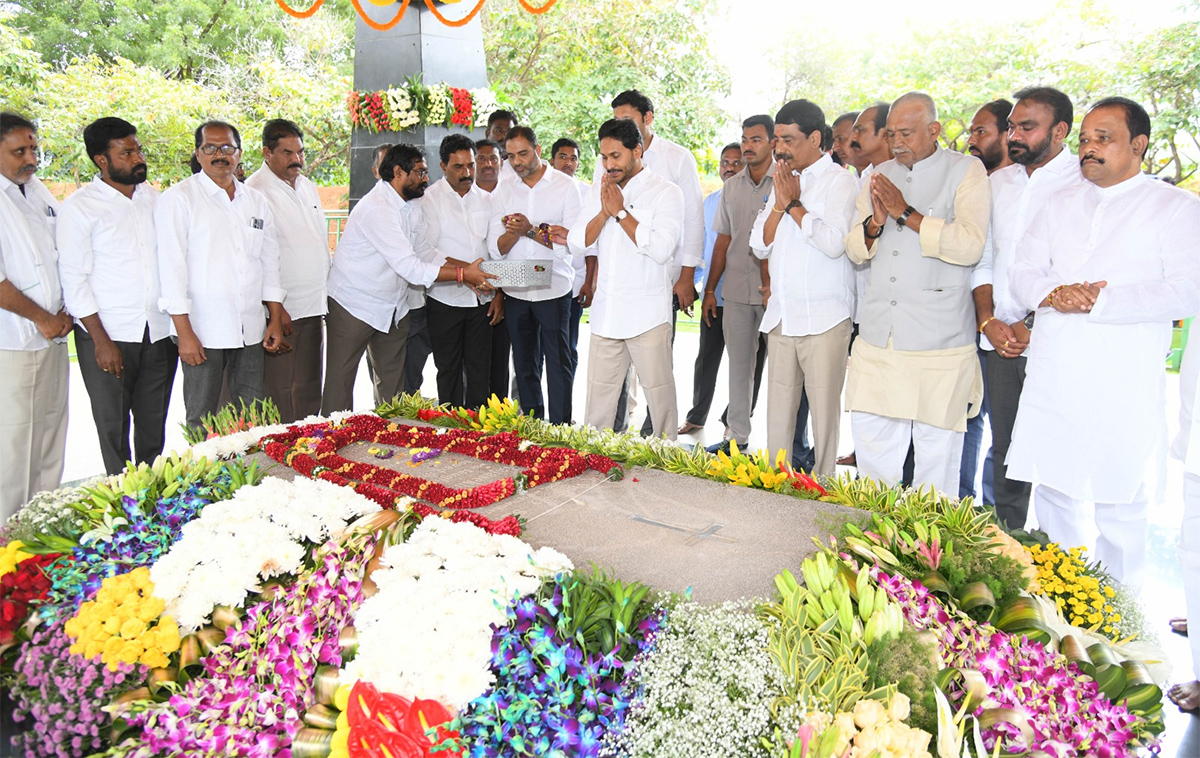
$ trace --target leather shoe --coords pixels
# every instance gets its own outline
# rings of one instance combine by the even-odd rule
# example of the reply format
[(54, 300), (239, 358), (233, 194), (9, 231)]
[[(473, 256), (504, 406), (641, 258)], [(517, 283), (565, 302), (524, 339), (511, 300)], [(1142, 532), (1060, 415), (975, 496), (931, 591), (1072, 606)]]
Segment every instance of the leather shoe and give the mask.
[(845, 456), (839, 457), (836, 461), (836, 465), (845, 466), (856, 467), (857, 464), (855, 452), (852, 452)]
[(711, 445), (706, 448), (707, 452), (714, 454), (723, 452), (728, 456), (731, 452), (731, 447), (729, 439), (721, 442)]
[(690, 422), (685, 422), (678, 430), (678, 435), (691, 434), (703, 429), (703, 425), (694, 424)]

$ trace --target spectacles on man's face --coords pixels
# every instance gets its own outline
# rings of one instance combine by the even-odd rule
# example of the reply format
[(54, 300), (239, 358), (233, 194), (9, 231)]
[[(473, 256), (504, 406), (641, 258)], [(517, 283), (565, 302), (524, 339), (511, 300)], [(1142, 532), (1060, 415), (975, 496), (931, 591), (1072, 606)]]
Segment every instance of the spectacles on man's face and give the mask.
[(240, 149), (236, 146), (227, 144), (218, 146), (210, 144), (205, 144), (199, 148), (202, 153), (209, 156), (215, 155), (219, 152), (226, 156), (232, 156)]
[(429, 171), (426, 169), (421, 169), (408, 172), (411, 175), (416, 175), (418, 178), (425, 179), (429, 178)]

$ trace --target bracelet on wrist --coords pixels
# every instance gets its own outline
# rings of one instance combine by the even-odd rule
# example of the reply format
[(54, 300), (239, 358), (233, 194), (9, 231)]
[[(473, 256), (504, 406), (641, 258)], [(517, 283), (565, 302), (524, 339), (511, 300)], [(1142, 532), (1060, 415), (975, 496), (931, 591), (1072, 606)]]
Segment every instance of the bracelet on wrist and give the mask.
[(884, 226), (880, 225), (877, 232), (874, 234), (870, 233), (869, 226), (872, 222), (872, 217), (868, 216), (864, 221), (862, 225), (863, 227), (864, 233), (867, 239), (877, 239), (882, 236), (884, 230)]
[(1050, 307), (1054, 307), (1054, 301), (1056, 296), (1061, 290), (1065, 289), (1067, 285), (1059, 285), (1053, 288), (1047, 297), (1047, 303)]
[(784, 213), (785, 211), (784, 209), (777, 206), (773, 206), (772, 211), (772, 212), (777, 213)]
[(983, 334), (986, 327), (991, 322), (997, 319), (993, 316), (986, 319), (979, 325), (978, 330), (979, 334)]

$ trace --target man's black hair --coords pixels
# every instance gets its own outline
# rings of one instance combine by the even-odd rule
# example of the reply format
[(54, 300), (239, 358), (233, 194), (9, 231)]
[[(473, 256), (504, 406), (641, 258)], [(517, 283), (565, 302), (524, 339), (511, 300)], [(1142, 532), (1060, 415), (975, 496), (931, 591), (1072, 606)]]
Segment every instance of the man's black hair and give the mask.
[(417, 162), (425, 160), (425, 156), (422, 150), (412, 145), (402, 143), (395, 145), (389, 149), (379, 167), (378, 171), (381, 179), (388, 182), (392, 181), (395, 177), (395, 172), (397, 168), (406, 173), (411, 172)]
[(373, 161), (373, 165), (378, 166), (382, 161), (388, 150), (390, 150), (393, 145), (392, 143), (384, 143), (374, 148)]
[(875, 109), (873, 120), (875, 133), (877, 133), (882, 129), (886, 128), (888, 114), (890, 110), (890, 103), (881, 102), (876, 102), (864, 110)]
[(839, 116), (832, 122), (831, 126), (835, 127), (839, 124), (848, 121), (852, 124), (858, 117), (860, 115), (860, 111), (849, 111), (851, 112), (844, 113)]
[(505, 143), (513, 139), (517, 138), (526, 140), (530, 145), (535, 147), (539, 145), (535, 132), (531, 127), (519, 125), (508, 131), (505, 137)]
[(484, 148), (493, 148), (498, 154), (501, 153), (501, 148), (498, 143), (490, 139), (480, 139), (475, 142), (475, 147), (477, 152)]
[(0, 113), (0, 140), (11, 132), (20, 129), (26, 129), (36, 134), (38, 129), (33, 122), (15, 113), (6, 111)]
[(722, 148), (720, 155), (722, 155), (726, 152), (733, 150), (737, 152), (741, 157), (741, 147), (740, 143), (736, 142), (731, 142)]
[[(1124, 110), (1126, 123), (1131, 139), (1144, 135), (1149, 141), (1152, 126), (1150, 117), (1146, 110), (1138, 103), (1128, 98), (1116, 96), (1104, 98), (1094, 104), (1089, 110), (1090, 112), (1103, 107), (1116, 107)], [(1142, 157), (1146, 154), (1144, 150)]]
[(508, 120), (515, 126), (519, 125), (519, 121), (514, 112), (508, 110), (500, 109), (494, 111), (489, 115), (487, 125), (488, 129), (496, 122), (502, 120)]
[(1003, 134), (1009, 130), (1009, 118), (1014, 104), (1007, 99), (1001, 98), (985, 104), (980, 108), (993, 115), (996, 121), (998, 130)]
[(1014, 93), (1013, 97), (1017, 101), (1025, 100), (1045, 105), (1050, 108), (1053, 114), (1054, 124), (1061, 122), (1067, 124), (1067, 133), (1070, 133), (1073, 123), (1073, 106), (1071, 100), (1065, 93), (1053, 88), (1040, 86), (1026, 88)]
[(287, 137), (295, 137), (302, 141), (303, 137), (302, 129), (295, 123), (286, 119), (273, 119), (265, 123), (262, 134), (263, 146), (272, 151), (276, 149), (280, 140)]
[(619, 119), (613, 118), (604, 122), (598, 130), (598, 140), (609, 138), (617, 140), (627, 149), (631, 150), (642, 145), (643, 141), (640, 130), (634, 122), (626, 119)]
[(646, 95), (635, 89), (631, 89), (618, 94), (611, 103), (611, 107), (615, 109), (622, 106), (630, 106), (637, 110), (644, 118), (647, 113), (654, 113), (654, 108), (653, 103)]
[(126, 138), (138, 134), (135, 126), (125, 120), (114, 117), (104, 117), (94, 121), (85, 128), (83, 134), (85, 146), (88, 155), (94, 163), (96, 156), (106, 154), (112, 141)]
[(741, 124), (743, 130), (751, 128), (755, 126), (762, 126), (765, 130), (768, 138), (773, 138), (775, 130), (775, 122), (768, 114), (759, 114), (748, 117)]
[(797, 126), (804, 136), (809, 136), (815, 131), (820, 133), (822, 137), (822, 149), (824, 149), (826, 124), (823, 110), (817, 104), (805, 99), (796, 99), (788, 102), (779, 110), (775, 118), (775, 124), (787, 124)]
[(235, 145), (239, 150), (242, 147), (240, 134), (236, 127), (224, 121), (211, 120), (203, 123), (197, 127), (194, 133), (194, 138), (195, 148), (199, 149), (203, 143), (203, 131), (207, 128), (226, 128), (230, 129), (234, 137)]
[(550, 154), (552, 158), (557, 155), (559, 150), (564, 147), (571, 147), (575, 149), (577, 154), (581, 154), (581, 150), (579, 144), (573, 139), (566, 137), (562, 137), (555, 141), (552, 147)]
[(439, 147), (439, 156), (442, 164), (448, 164), (453, 154), (464, 150), (469, 151), (473, 154), (475, 151), (475, 142), (465, 135), (456, 133), (449, 135), (443, 139)]

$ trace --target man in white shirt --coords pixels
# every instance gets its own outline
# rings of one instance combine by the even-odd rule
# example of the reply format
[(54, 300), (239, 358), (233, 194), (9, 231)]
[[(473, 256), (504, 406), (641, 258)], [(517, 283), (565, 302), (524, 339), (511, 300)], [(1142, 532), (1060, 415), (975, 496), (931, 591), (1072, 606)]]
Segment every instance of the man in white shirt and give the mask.
[(233, 401), (247, 403), (264, 398), (263, 383), (264, 351), (275, 353), (284, 346), (283, 324), (287, 317), (282, 304), (285, 294), (279, 279), (279, 257), (274, 218), (270, 205), (261, 193), (237, 181), (233, 172), (241, 157), (240, 135), (231, 124), (212, 121), (203, 123), (194, 134), (196, 158), (203, 170), (163, 192), (154, 212), (161, 287), (160, 308), (171, 316), (171, 333), (176, 337), (182, 368), (186, 423), (198, 430), (205, 415), (217, 412), (223, 383), (227, 382)]
[(316, 184), (303, 175), (304, 155), (303, 133), (295, 123), (282, 119), (267, 121), (263, 131), (263, 164), (245, 183), (267, 197), (273, 211), (279, 247), (281, 285), (285, 291), (283, 332), (290, 349), (266, 356), (264, 371), (264, 392), (278, 406), (282, 423), (289, 423), (319, 413), (321, 402), (324, 316), (326, 312), (326, 281), (330, 265), (327, 224)]
[(985, 352), (988, 404), (993, 444), (993, 491), (997, 518), (1009, 528), (1018, 529), (1025, 527), (1031, 490), (1029, 483), (1008, 478), (1006, 461), (1026, 371), (1025, 351), (1029, 344), (1033, 312), (1018, 305), (1009, 286), (1009, 271), (1018, 253), (1018, 244), (1042, 207), (1055, 195), (1083, 181), (1077, 160), (1064, 145), (1073, 123), (1073, 105), (1065, 93), (1044, 86), (1023, 90), (1014, 96), (1017, 100), (1008, 118), (1009, 135), (1007, 153), (1014, 163), (997, 170), (988, 178), (992, 191), (992, 214), (987, 246), (972, 278), (977, 325), (982, 335), (981, 346)]
[(1118, 580), (1137, 592), (1144, 572), (1147, 524), (1144, 478), (1148, 464), (1162, 462), (1166, 434), (1164, 357), (1170, 345), (1172, 321), (1200, 311), (1200, 200), (1140, 172), (1151, 132), (1150, 118), (1141, 106), (1126, 98), (1106, 98), (1095, 104), (1082, 121), (1078, 144), (1083, 182), (1050, 197), (1018, 245), (1008, 282), (1019, 307), (1037, 312), (1008, 460), (1008, 478), (1035, 483), (1034, 501), (1039, 527), (1063, 546), (1087, 545), (1087, 501), (1095, 502), (1094, 519), (1100, 533), (1094, 556)]
[(954, 496), (958, 490), (963, 439), (968, 416), (975, 413), (982, 398), (982, 377), (976, 352), (974, 310), (969, 286), (972, 270), (982, 255), (990, 211), (990, 193), (984, 166), (974, 158), (942, 149), (936, 142), (941, 132), (936, 106), (927, 94), (914, 92), (899, 97), (889, 109), (887, 131), (895, 158), (876, 167), (857, 199), (855, 221), (845, 243), (850, 260), (870, 265), (858, 339), (854, 343), (846, 392), (859, 472), (891, 487), (900, 481), (910, 443), (914, 450), (914, 482)]
[[(515, 177), (501, 181), (493, 196), (492, 218), (488, 235), (488, 250), (495, 259), (549, 261), (553, 273), (549, 285), (505, 288), (505, 322), (508, 326), (522, 411), (556, 424), (571, 423), (573, 370), (569, 338), (570, 304), (575, 273), (566, 240), (568, 227), (577, 220), (580, 210), (579, 182), (551, 168), (540, 156), (540, 148), (533, 129), (519, 125), (507, 133), (506, 149)], [(539, 343), (545, 356), (547, 397), (543, 400), (537, 352)]]
[[(488, 397), (495, 394), (502, 399), (509, 394), (511, 347), (507, 324), (499, 323), (491, 327), (492, 341), (491, 356), (492, 366), (489, 383)], [(501, 162), (499, 145), (490, 140), (485, 139), (476, 141), (476, 162), (475, 187), (491, 195), (498, 186)]]
[(35, 176), (39, 159), (36, 126), (28, 120), (10, 112), (0, 112), (0, 519), (7, 520), (37, 492), (58, 488), (63, 470), (67, 422), (68, 362), (66, 338), (72, 328), (73, 320), (63, 306), (55, 245), (56, 200)]
[(982, 161), (989, 176), (1012, 163), (1008, 153), (1007, 135), (1009, 130), (1009, 117), (1014, 105), (1008, 100), (1001, 98), (985, 104), (974, 115), (968, 127), (967, 152)]
[(600, 127), (599, 144), (605, 175), (594, 185), (576, 226), (569, 234), (571, 247), (589, 257), (588, 276), (595, 293), (590, 313), (591, 337), (589, 361), (586, 423), (597, 428), (611, 428), (622, 383), (632, 362), (646, 395), (654, 436), (676, 437), (677, 409), (671, 342), (672, 311), (668, 297), (674, 282), (673, 261), (685, 215), (682, 192), (671, 182), (644, 167), (642, 159), (642, 134), (631, 121), (613, 118)]
[(479, 260), (469, 264), (461, 261), (440, 265), (422, 260), (414, 247), (413, 201), (423, 195), (428, 184), (428, 172), (423, 153), (413, 145), (399, 144), (390, 149), (379, 167), (381, 182), (363, 197), (351, 212), (334, 258), (328, 282), (326, 377), (322, 401), (322, 414), (352, 409), (354, 380), (364, 351), (369, 351), (374, 369), (374, 391), (376, 405), (401, 393), (409, 329), (409, 286), (427, 286), (437, 282), (456, 281), (487, 290), (487, 275), (478, 269)]
[[(503, 318), (504, 295), (478, 294), (465, 284), (447, 282), (430, 285), (426, 291), (426, 310), (437, 375), (439, 403), (478, 409), (490, 397), (492, 330)], [(487, 232), (491, 217), (491, 196), (474, 185), (475, 143), (463, 134), (451, 134), (442, 140), (439, 157), (443, 178), (429, 187), (421, 201), (423, 219), (428, 231), (428, 254), (424, 259), (433, 263), (454, 260), (468, 261), (490, 257), (487, 248)]]
[[(170, 318), (158, 308), (160, 289), (154, 218), (159, 192), (148, 184), (145, 157), (134, 126), (122, 119), (109, 117), (95, 121), (83, 130), (85, 146), (100, 174), (61, 203), (57, 233), (59, 268), (67, 309), (76, 316), (75, 339), (80, 371), (89, 396), (105, 469), (110, 475), (122, 472), (127, 461), (151, 462), (163, 451), (167, 410), (177, 368), (178, 350), (170, 338)], [(133, 419), (133, 448), (130, 444), (130, 415)]]
[(775, 155), (778, 162), (769, 199), (754, 224), (748, 243), (756, 256), (768, 259), (772, 288), (759, 329), (769, 338), (768, 419), (768, 450), (773, 456), (781, 449), (790, 462), (798, 407), (802, 393), (807, 393), (814, 428), (815, 474), (834, 475), (841, 414), (841, 399), (854, 303), (854, 272), (844, 249), (853, 214), (858, 182), (821, 150), (825, 115), (816, 104), (800, 99), (785, 104), (775, 118)]
[[(568, 330), (572, 361), (572, 376), (578, 368), (578, 346), (579, 327), (585, 305), (581, 293), (586, 277), (585, 257), (581, 255), (573, 255), (572, 260), (575, 276), (572, 286), (572, 296), (570, 306)], [(582, 199), (590, 189), (590, 185), (577, 175), (581, 151), (578, 143), (569, 138), (564, 137), (556, 140), (551, 150), (551, 167), (577, 180), (580, 185), (579, 190)]]

